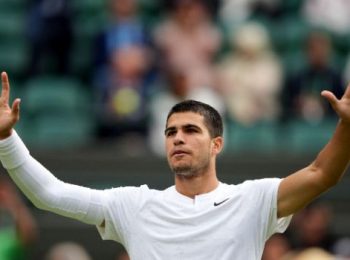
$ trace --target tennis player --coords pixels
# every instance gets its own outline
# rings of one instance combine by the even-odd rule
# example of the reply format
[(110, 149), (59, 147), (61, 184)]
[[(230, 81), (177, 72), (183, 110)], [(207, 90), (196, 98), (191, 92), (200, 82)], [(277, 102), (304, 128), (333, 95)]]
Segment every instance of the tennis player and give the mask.
[(283, 179), (274, 178), (246, 181), (237, 185), (226, 184), (219, 181), (216, 172), (216, 158), (223, 148), (223, 125), (221, 117), (216, 110), (206, 104), (195, 101), (185, 101), (175, 105), (170, 111), (165, 126), (166, 152), (169, 165), (174, 175), (175, 185), (163, 190), (154, 190), (145, 185), (138, 187), (122, 187), (104, 190), (95, 190), (62, 182), (33, 158), (13, 128), (19, 117), (19, 99), (15, 99), (11, 107), (9, 105), (9, 95), (10, 87), (7, 74), (2, 72), (2, 91), (0, 99), (0, 160), (14, 181), (23, 192), (37, 207), (96, 226), (103, 239), (115, 240), (123, 244), (133, 260), (203, 260), (210, 259), (225, 260), (240, 259), (249, 260), (260, 259), (267, 239), (276, 232), (284, 232), (290, 221), (292, 215), (338, 182), (344, 173), (349, 163), (350, 153), (350, 87), (347, 88), (343, 97), (339, 100), (329, 90), (321, 93), (330, 103), (340, 119), (333, 136), (329, 142), (309, 165)]

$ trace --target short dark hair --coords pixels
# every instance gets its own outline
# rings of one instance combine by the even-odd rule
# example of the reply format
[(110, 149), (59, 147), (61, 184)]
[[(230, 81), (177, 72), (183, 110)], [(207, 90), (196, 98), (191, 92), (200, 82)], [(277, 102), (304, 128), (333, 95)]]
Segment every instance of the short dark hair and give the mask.
[(223, 123), (222, 118), (218, 111), (211, 106), (202, 102), (194, 100), (186, 100), (181, 102), (174, 105), (169, 112), (167, 118), (167, 122), (171, 115), (175, 113), (189, 112), (193, 112), (203, 116), (205, 125), (208, 129), (209, 133), (212, 138), (220, 136), (223, 136)]

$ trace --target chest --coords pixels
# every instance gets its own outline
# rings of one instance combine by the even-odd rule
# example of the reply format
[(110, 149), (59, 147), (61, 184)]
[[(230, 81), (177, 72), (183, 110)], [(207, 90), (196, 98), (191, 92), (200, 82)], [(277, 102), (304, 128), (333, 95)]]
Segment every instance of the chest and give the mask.
[(143, 207), (138, 216), (139, 221), (137, 226), (138, 234), (148, 240), (169, 242), (174, 243), (182, 243), (185, 241), (189, 241), (193, 242), (198, 241), (208, 240), (225, 241), (232, 243), (237, 239), (252, 233), (258, 226), (258, 217), (257, 210), (241, 198), (223, 197), (216, 200), (196, 203), (189, 205), (172, 204), (154, 201)]
[(246, 207), (244, 201), (222, 198), (214, 203), (213, 202), (183, 207), (160, 203), (152, 203), (143, 208), (138, 216), (139, 221), (133, 226), (134, 232), (130, 233), (129, 242), (129, 250), (140, 253), (140, 244), (143, 248), (147, 248), (147, 253), (141, 250), (143, 254), (148, 253), (147, 258), (143, 255), (141, 259), (230, 259), (258, 259), (250, 256), (241, 256), (237, 253), (243, 253), (256, 254), (256, 248), (262, 247), (257, 238), (257, 234), (259, 227), (257, 220), (257, 215), (252, 207)]

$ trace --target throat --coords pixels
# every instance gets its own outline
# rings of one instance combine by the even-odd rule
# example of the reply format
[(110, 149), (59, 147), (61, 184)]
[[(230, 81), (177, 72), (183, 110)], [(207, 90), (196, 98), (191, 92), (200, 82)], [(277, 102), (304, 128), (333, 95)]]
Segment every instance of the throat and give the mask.
[(175, 175), (175, 185), (176, 189), (180, 194), (184, 195), (193, 199), (195, 196), (203, 194), (208, 193), (214, 190), (218, 187), (219, 183), (218, 179), (217, 179), (216, 175), (212, 176), (204, 176), (206, 175), (199, 176), (195, 176), (189, 177)]

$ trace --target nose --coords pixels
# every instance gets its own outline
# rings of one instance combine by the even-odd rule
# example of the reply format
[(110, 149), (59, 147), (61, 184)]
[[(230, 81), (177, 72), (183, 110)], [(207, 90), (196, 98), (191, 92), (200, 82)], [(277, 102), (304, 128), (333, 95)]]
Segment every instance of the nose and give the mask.
[(177, 131), (177, 132), (173, 140), (174, 145), (180, 145), (185, 143), (184, 140), (184, 136), (182, 132), (183, 131)]

